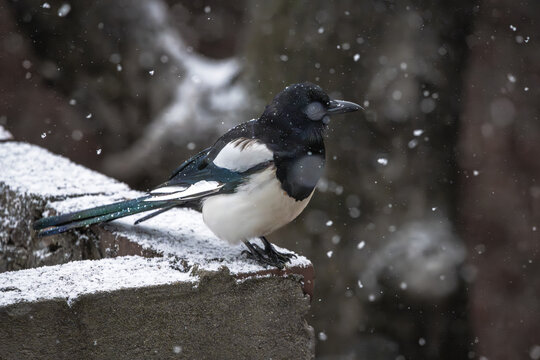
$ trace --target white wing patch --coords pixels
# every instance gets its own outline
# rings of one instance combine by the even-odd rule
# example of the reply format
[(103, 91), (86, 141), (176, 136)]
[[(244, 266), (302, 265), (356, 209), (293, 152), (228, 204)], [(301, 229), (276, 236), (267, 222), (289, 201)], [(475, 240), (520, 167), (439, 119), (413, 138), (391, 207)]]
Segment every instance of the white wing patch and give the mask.
[(169, 200), (190, 200), (209, 193), (216, 192), (225, 185), (216, 181), (210, 181), (202, 180), (188, 187), (176, 186), (163, 187), (153, 190), (150, 194), (154, 196), (145, 200), (149, 202)]
[(166, 187), (161, 187), (150, 191), (150, 194), (155, 195), (161, 195), (168, 194), (176, 192), (180, 192), (185, 190), (189, 187), (185, 186), (164, 186)]
[(245, 171), (261, 163), (268, 161), (273, 160), (273, 154), (267, 146), (255, 139), (239, 138), (229, 143), (224, 147), (222, 148), (213, 161), (216, 166), (234, 171), (241, 172)]

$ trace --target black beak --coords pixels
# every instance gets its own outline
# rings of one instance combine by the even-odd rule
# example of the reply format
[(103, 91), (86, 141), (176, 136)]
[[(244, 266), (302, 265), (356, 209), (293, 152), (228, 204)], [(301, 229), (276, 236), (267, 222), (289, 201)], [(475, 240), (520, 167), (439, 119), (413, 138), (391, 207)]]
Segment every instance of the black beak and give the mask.
[(352, 102), (341, 100), (330, 100), (327, 112), (328, 115), (340, 114), (350, 112), (357, 111), (361, 109), (363, 110), (363, 108), (359, 105)]

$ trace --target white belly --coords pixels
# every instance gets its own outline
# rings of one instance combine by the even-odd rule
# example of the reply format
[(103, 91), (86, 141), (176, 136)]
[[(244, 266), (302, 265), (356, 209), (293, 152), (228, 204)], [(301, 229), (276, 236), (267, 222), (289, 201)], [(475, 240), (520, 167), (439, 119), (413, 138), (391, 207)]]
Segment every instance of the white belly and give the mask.
[(285, 225), (297, 217), (307, 205), (312, 196), (313, 192), (304, 200), (298, 201), (288, 196), (281, 186), (275, 175), (275, 168), (273, 167), (260, 173), (252, 175), (249, 181), (239, 187), (235, 193), (218, 195), (207, 198), (203, 203), (202, 210), (204, 222), (218, 237), (231, 243), (238, 243), (245, 240), (266, 235)]

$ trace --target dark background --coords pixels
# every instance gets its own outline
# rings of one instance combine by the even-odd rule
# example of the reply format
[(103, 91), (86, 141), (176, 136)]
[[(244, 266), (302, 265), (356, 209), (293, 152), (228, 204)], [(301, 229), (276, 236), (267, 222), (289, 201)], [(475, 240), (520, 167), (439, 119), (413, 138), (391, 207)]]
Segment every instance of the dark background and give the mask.
[(289, 84), (307, 80), (320, 84), (331, 96), (361, 103), (367, 110), (334, 119), (327, 139), (328, 167), (310, 206), (295, 222), (269, 238), (312, 259), (318, 276), (310, 321), (316, 333), (318, 359), (540, 359), (540, 160), (539, 84), (540, 70), (540, 3), (536, 1), (485, 0), (479, 1), (217, 1), (115, 0), (68, 2), (58, 1), (0, 0), (0, 125), (11, 131), (16, 139), (37, 144), (144, 190), (159, 184), (185, 158), (210, 145), (226, 129), (258, 115), (275, 94)]

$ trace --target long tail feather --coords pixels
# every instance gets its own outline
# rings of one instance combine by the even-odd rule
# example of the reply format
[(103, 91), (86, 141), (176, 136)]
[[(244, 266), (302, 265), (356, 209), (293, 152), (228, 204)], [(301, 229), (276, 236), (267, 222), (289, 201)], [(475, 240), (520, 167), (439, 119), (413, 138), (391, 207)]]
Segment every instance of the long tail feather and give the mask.
[(149, 197), (147, 196), (139, 198), (115, 203), (61, 215), (41, 219), (35, 222), (33, 226), (35, 230), (39, 230), (38, 236), (42, 237), (57, 234), (76, 228), (83, 227), (89, 225), (108, 221), (150, 210), (171, 206), (171, 201), (161, 201), (151, 202), (143, 201)]
[(65, 224), (71, 222), (85, 219), (99, 216), (122, 210), (130, 207), (134, 207), (147, 197), (145, 197), (124, 201), (82, 210), (70, 213), (40, 219), (35, 222), (33, 227), (36, 231), (47, 227)]

